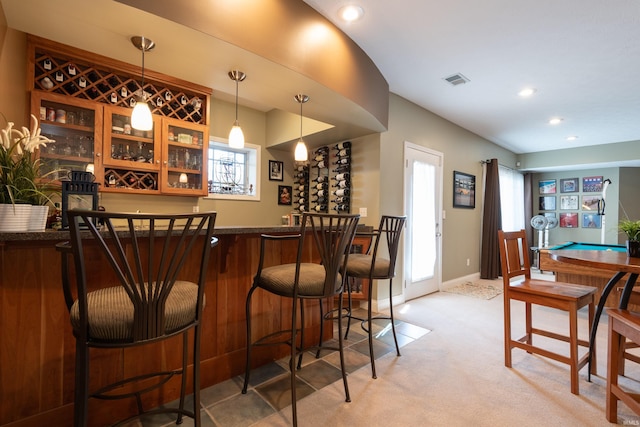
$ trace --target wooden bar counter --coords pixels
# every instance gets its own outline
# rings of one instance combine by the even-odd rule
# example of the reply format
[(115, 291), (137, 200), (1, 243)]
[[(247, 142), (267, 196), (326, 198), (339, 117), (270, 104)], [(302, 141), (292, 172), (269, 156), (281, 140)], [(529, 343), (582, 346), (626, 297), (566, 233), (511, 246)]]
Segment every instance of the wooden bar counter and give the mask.
[[(75, 345), (61, 288), (60, 256), (55, 249), (55, 244), (68, 239), (68, 232), (47, 231), (26, 233), (0, 233), (0, 398), (0, 426), (24, 426), (45, 425), (51, 427), (72, 425)], [(289, 234), (298, 232), (298, 227), (217, 227), (214, 235), (219, 238), (219, 244), (212, 252), (205, 293), (206, 303), (203, 314), (201, 368), (202, 388), (244, 373), (246, 336), (245, 299), (256, 271), (259, 258), (260, 234)], [(148, 372), (162, 368), (179, 367), (180, 336), (173, 340), (140, 348), (95, 351), (91, 356), (91, 389), (126, 374)], [(285, 299), (259, 293), (253, 303), (255, 336), (283, 329), (290, 321), (290, 303)], [(134, 400), (100, 401), (91, 398), (89, 412), (95, 426), (107, 425), (136, 411)], [(269, 264), (295, 262), (297, 246), (293, 241), (274, 243), (268, 252)], [(144, 400), (145, 407), (154, 407), (178, 398), (179, 377), (175, 377), (164, 387)], [(320, 322), (317, 304), (308, 306), (305, 315), (307, 344), (317, 342)], [(266, 348), (254, 355), (257, 366), (285, 356), (288, 350), (285, 346)], [(109, 281), (105, 270), (95, 260), (88, 270), (88, 280)], [(310, 243), (305, 249), (308, 260), (315, 257)], [(325, 328), (325, 338), (331, 338), (331, 326)], [(187, 269), (196, 275), (197, 262)]]

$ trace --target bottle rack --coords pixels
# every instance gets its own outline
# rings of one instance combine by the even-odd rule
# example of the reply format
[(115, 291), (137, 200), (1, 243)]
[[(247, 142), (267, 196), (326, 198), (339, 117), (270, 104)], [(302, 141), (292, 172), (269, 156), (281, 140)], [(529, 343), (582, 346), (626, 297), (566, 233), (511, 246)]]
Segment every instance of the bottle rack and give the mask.
[(294, 208), (296, 211), (301, 213), (309, 211), (309, 166), (301, 163), (295, 166), (294, 181), (294, 191), (295, 203)]
[(329, 147), (325, 146), (314, 150), (313, 159), (314, 172), (310, 178), (310, 189), (311, 195), (310, 206), (310, 210), (322, 213), (327, 213), (329, 209)]
[(351, 142), (348, 141), (336, 144), (333, 148), (335, 152), (335, 157), (331, 188), (332, 205), (332, 209), (338, 212), (349, 213), (351, 208)]
[(137, 190), (138, 192), (151, 193), (158, 193), (158, 173), (154, 172), (134, 171), (122, 169), (105, 168), (104, 177), (105, 175), (103, 189), (122, 189)]
[[(116, 106), (132, 108), (136, 102), (136, 96), (141, 94), (141, 75), (132, 70), (130, 65), (110, 60), (111, 66), (98, 67), (95, 63), (101, 63), (96, 55), (76, 50), (77, 56), (70, 53), (63, 44), (48, 48), (34, 44), (40, 43), (36, 37), (29, 37), (33, 50), (33, 88), (44, 91)], [(206, 124), (208, 112), (207, 94), (155, 81), (152, 72), (146, 72), (144, 92), (152, 113), (193, 123)]]

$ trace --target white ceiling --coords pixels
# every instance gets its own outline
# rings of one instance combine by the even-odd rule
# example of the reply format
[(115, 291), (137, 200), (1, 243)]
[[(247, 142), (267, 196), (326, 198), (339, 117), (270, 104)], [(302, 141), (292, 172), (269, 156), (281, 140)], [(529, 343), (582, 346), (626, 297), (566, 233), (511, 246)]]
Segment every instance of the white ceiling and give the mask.
[[(372, 58), (388, 82), (391, 91), (495, 143), (518, 153), (525, 153), (636, 140), (640, 140), (640, 86), (637, 81), (640, 69), (640, 1), (636, 0), (447, 0), (304, 0), (340, 28)], [(338, 9), (347, 3), (358, 4), (366, 11), (362, 20), (350, 24), (342, 23), (337, 16)], [(460, 72), (471, 82), (453, 87), (442, 79)], [(532, 98), (522, 99), (517, 94), (523, 87), (533, 87), (538, 90)], [(550, 126), (547, 120), (556, 116), (564, 118), (560, 125)], [(577, 141), (567, 142), (566, 136), (577, 135)]]
[[(634, 0), (447, 0), (304, 0), (337, 25), (367, 53), (378, 66), (393, 92), (467, 129), (517, 153), (523, 153), (640, 140), (640, 86), (636, 81), (640, 67), (640, 0)], [(336, 112), (335, 102), (319, 102), (327, 90), (284, 68), (221, 41), (111, 0), (0, 0), (10, 27), (134, 64), (141, 58), (128, 40), (131, 35), (145, 34), (155, 40), (158, 47), (147, 58), (147, 66), (151, 69), (214, 88), (214, 96), (232, 102), (235, 86), (227, 76), (227, 71), (239, 66), (249, 74), (240, 91), (240, 104), (266, 111), (273, 108), (297, 114), (298, 106), (291, 97), (301, 89), (314, 94), (314, 101), (305, 106), (305, 115), (332, 123), (335, 117), (351, 117), (352, 111)], [(366, 11), (363, 20), (347, 25), (337, 20), (337, 9), (345, 3), (360, 3)], [(443, 78), (459, 72), (471, 80), (466, 84), (452, 87)], [(518, 98), (517, 92), (526, 86), (536, 87), (537, 93), (529, 99)], [(555, 115), (565, 119), (559, 126), (551, 126), (546, 122)], [(565, 141), (568, 135), (578, 135), (576, 142)]]

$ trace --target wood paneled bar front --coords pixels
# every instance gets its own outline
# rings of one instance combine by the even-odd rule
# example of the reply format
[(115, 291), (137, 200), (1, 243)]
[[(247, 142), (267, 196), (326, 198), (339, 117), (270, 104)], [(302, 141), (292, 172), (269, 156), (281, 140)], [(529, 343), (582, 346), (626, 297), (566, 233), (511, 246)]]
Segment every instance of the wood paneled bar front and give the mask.
[[(56, 243), (68, 240), (68, 231), (47, 231), (31, 233), (0, 233), (0, 323), (2, 329), (0, 347), (0, 426), (21, 426), (46, 425), (51, 427), (72, 425), (74, 382), (74, 360), (75, 344), (61, 287), (60, 256), (55, 249)], [(244, 373), (246, 337), (245, 299), (258, 265), (261, 234), (290, 234), (298, 232), (298, 227), (220, 227), (214, 232), (220, 243), (212, 252), (205, 293), (206, 301), (203, 316), (201, 367), (202, 388)], [(172, 341), (123, 350), (98, 350), (91, 354), (91, 390), (129, 374), (137, 374), (179, 366), (181, 343), (179, 335)], [(285, 299), (262, 293), (253, 299), (254, 333), (258, 336), (287, 328), (290, 321), (291, 304)], [(101, 401), (91, 400), (89, 411), (94, 426), (107, 425), (136, 412), (134, 400)], [(294, 262), (297, 254), (297, 242), (272, 242), (267, 261), (273, 264)], [(179, 377), (175, 377), (159, 391), (148, 394), (143, 401), (144, 407), (153, 407), (177, 399)], [(317, 343), (320, 318), (318, 304), (306, 306), (305, 323), (307, 344)], [(284, 345), (259, 348), (253, 358), (257, 366), (285, 356), (288, 350)], [(94, 283), (108, 283), (110, 278), (98, 259), (89, 254), (88, 279)], [(304, 258), (318, 260), (311, 239), (307, 239)], [(193, 260), (193, 265), (188, 268), (189, 274), (197, 275), (197, 260)], [(332, 326), (326, 325), (325, 340), (332, 336)]]

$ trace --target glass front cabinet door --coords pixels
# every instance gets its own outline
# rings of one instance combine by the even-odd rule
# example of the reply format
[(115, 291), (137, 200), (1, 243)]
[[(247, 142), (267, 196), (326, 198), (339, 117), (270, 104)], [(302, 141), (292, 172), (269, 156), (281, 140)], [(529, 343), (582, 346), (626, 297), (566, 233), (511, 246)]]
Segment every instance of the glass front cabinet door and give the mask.
[[(39, 151), (39, 157), (42, 163), (40, 173), (44, 179), (58, 180), (67, 178), (71, 171), (91, 171), (95, 175), (98, 182), (102, 180), (102, 150), (101, 131), (103, 119), (102, 107), (92, 102), (44, 92), (32, 91), (31, 100), (32, 112), (38, 119), (42, 134), (55, 141), (48, 144)], [(33, 124), (29, 123), (29, 129)]]
[(144, 194), (158, 194), (160, 190), (160, 176), (161, 158), (160, 139), (161, 117), (153, 115), (154, 127), (151, 131), (141, 131), (132, 128), (130, 123), (131, 109), (112, 106), (105, 106), (104, 131), (104, 179), (101, 186), (103, 191), (128, 192)]
[(206, 178), (207, 174), (207, 163), (206, 159), (208, 135), (206, 126), (188, 123), (164, 117), (163, 122), (162, 144), (163, 150), (163, 160), (161, 182), (161, 189), (162, 193), (198, 196), (207, 196)]

